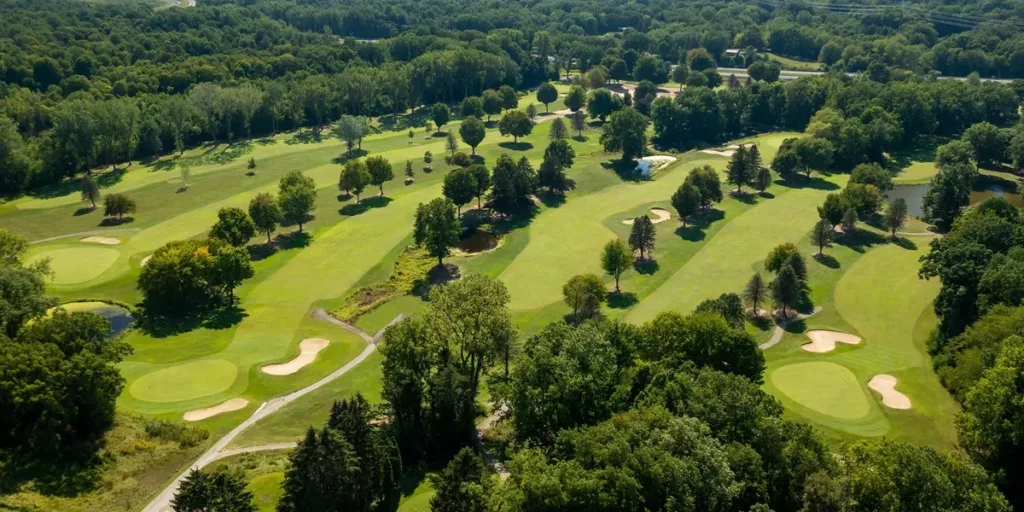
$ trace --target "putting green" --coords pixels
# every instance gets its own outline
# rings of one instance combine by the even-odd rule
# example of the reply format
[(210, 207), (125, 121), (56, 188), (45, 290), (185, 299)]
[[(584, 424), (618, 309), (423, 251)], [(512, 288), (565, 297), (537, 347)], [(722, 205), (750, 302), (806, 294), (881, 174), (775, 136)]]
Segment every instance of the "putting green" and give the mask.
[(770, 378), (773, 385), (795, 402), (814, 411), (837, 418), (848, 420), (858, 419), (867, 415), (870, 409), (868, 400), (855, 375), (847, 368), (837, 364), (828, 362), (804, 362), (781, 367), (772, 372)]
[(113, 265), (120, 256), (120, 252), (115, 248), (82, 246), (83, 247), (68, 247), (41, 251), (32, 255), (28, 260), (29, 264), (48, 257), (54, 274), (53, 283), (60, 285), (76, 284), (88, 281), (99, 276)]
[(162, 403), (189, 400), (222, 392), (230, 388), (235, 380), (238, 370), (235, 364), (223, 359), (211, 359), (191, 362), (166, 368), (144, 375), (133, 382), (129, 388), (130, 394), (139, 400)]

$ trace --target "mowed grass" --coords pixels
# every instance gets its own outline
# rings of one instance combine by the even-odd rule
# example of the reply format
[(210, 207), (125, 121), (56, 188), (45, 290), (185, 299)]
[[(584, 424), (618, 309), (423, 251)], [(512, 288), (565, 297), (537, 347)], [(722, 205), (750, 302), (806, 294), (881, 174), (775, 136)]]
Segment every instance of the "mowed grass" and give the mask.
[(780, 367), (770, 374), (770, 381), (777, 389), (802, 406), (823, 414), (841, 419), (858, 419), (869, 413), (869, 404), (854, 374), (844, 366), (824, 361), (816, 361), (792, 364)]
[(821, 64), (817, 62), (795, 59), (771, 53), (768, 53), (769, 59), (777, 61), (781, 64), (784, 70), (811, 71), (816, 71), (821, 69)]
[(50, 267), (54, 274), (53, 283), (63, 285), (73, 285), (91, 280), (99, 276), (115, 264), (122, 254), (116, 249), (97, 246), (93, 244), (79, 242), (75, 244), (65, 244), (31, 252), (27, 261), (29, 265), (48, 258), (50, 262)]

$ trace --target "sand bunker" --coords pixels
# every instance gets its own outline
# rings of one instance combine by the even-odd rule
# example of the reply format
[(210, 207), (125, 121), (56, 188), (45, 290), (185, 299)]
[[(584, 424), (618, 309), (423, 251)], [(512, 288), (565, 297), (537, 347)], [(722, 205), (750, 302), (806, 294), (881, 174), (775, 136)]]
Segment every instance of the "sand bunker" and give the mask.
[(285, 363), (262, 366), (261, 370), (266, 374), (280, 376), (294, 374), (302, 368), (314, 362), (318, 353), (329, 345), (330, 341), (322, 338), (309, 338), (301, 341), (300, 346), (300, 354), (293, 359)]
[(911, 408), (911, 401), (906, 395), (894, 389), (898, 379), (890, 375), (880, 374), (873, 377), (868, 383), (868, 387), (882, 395), (882, 403), (886, 406), (892, 408), (905, 410)]
[(117, 245), (121, 243), (119, 239), (111, 237), (90, 236), (81, 239), (80, 242), (91, 243), (95, 243), (107, 245)]
[(248, 405), (248, 400), (240, 398), (234, 398), (212, 407), (188, 411), (183, 416), (183, 420), (191, 422), (200, 421), (224, 413), (236, 411), (243, 409)]
[[(653, 224), (657, 224), (671, 219), (671, 215), (670, 212), (662, 208), (651, 208), (650, 210), (655, 216), (655, 218), (651, 220)], [(630, 225), (634, 223), (635, 219), (629, 219), (623, 220), (623, 224)]]
[(148, 255), (150, 256), (146, 256), (140, 263), (140, 267), (145, 266), (152, 257), (152, 255)]
[(813, 330), (805, 332), (810, 341), (800, 347), (808, 352), (819, 353), (824, 353), (829, 352), (835, 349), (836, 343), (857, 344), (861, 343), (861, 338), (852, 334), (835, 331), (825, 330)]
[(704, 153), (719, 156), (728, 157), (732, 157), (738, 149), (742, 146), (747, 147), (754, 146), (754, 143), (746, 143), (738, 145), (734, 144), (728, 146), (723, 150), (719, 150), (707, 149), (701, 151)]

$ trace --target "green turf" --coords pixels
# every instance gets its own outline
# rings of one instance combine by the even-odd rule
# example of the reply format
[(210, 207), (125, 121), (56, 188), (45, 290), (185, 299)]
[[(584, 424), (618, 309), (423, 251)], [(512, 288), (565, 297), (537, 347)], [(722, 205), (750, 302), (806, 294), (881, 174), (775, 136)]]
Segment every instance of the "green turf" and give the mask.
[(145, 375), (134, 381), (129, 388), (129, 393), (138, 400), (161, 403), (188, 400), (229, 389), (235, 379), (238, 369), (232, 362), (221, 359), (209, 359), (194, 361), (162, 369)]
[(774, 370), (770, 376), (771, 383), (784, 394), (799, 404), (817, 412), (841, 419), (853, 420), (865, 416), (869, 411), (869, 403), (854, 374), (845, 367), (829, 362), (820, 361), (799, 363), (783, 366)]
[(908, 185), (928, 183), (931, 179), (939, 171), (933, 161), (925, 162), (917, 161), (904, 168), (893, 178), (893, 183), (901, 185)]
[(779, 62), (784, 70), (811, 71), (816, 71), (821, 69), (821, 64), (817, 62), (795, 59), (771, 53), (768, 53), (769, 58)]
[(407, 495), (403, 495), (399, 505), (398, 512), (430, 512), (430, 501), (435, 493), (433, 486), (429, 478), (424, 478), (411, 493)]
[(281, 486), (284, 479), (284, 472), (274, 472), (257, 476), (250, 480), (247, 487), (248, 490), (253, 493), (255, 503), (259, 512), (274, 512), (283, 492)]
[(80, 243), (72, 246), (62, 245), (57, 247), (39, 251), (33, 251), (28, 260), (29, 265), (45, 258), (49, 258), (51, 267), (54, 273), (53, 282), (60, 285), (70, 285), (82, 283), (95, 278), (114, 265), (122, 254), (115, 248), (89, 246), (84, 243)]

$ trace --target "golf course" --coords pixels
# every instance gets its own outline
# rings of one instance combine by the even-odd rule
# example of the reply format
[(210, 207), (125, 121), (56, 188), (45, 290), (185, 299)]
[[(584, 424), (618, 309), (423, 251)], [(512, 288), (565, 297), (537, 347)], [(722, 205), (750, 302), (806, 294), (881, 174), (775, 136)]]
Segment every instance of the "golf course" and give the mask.
[[(72, 309), (80, 300), (129, 309), (141, 299), (135, 283), (152, 253), (167, 242), (205, 236), (223, 207), (245, 207), (258, 193), (273, 191), (283, 174), (296, 169), (316, 183), (315, 218), (302, 227), (279, 228), (269, 244), (258, 236), (249, 244), (255, 275), (236, 289), (237, 308), (200, 324), (129, 328), (125, 337), (134, 350), (118, 367), (127, 382), (117, 405), (124, 412), (200, 426), (216, 441), (256, 413), (259, 419), (232, 434), (226, 450), (268, 449), (296, 442), (309, 426), (324, 423), (334, 400), (359, 393), (372, 402), (380, 401), (380, 355), (373, 353), (374, 337), (396, 317), (417, 315), (425, 304), (422, 296), (403, 292), (380, 301), (345, 324), (321, 313), (335, 311), (360, 289), (389, 281), (412, 242), (413, 219), (419, 205), (441, 196), (443, 179), (454, 168), (444, 161), (446, 131), (459, 129), (456, 121), (437, 132), (380, 129), (361, 142), (363, 154), (384, 157), (398, 169), (412, 161), (415, 179), (385, 182), (381, 198), (370, 188), (359, 201), (337, 190), (345, 145), (326, 129), (320, 139), (302, 131), (230, 145), (209, 145), (99, 176), (104, 194), (124, 193), (139, 203), (130, 221), (104, 228), (99, 212), (80, 200), (74, 187), (10, 201), (0, 208), (3, 226), (32, 240), (29, 262), (49, 259), (53, 274), (46, 290)], [(834, 442), (885, 436), (949, 449), (956, 443), (951, 420), (958, 409), (930, 368), (923, 341), (936, 321), (930, 305), (940, 285), (918, 279), (918, 261), (932, 237), (919, 220), (906, 229), (924, 234), (891, 239), (881, 228), (862, 223), (856, 233), (840, 234), (820, 258), (809, 234), (819, 218), (815, 210), (829, 192), (841, 190), (850, 176), (830, 173), (774, 179), (765, 193), (725, 194), (724, 200), (682, 224), (669, 199), (693, 168), (709, 165), (724, 177), (728, 157), (715, 150), (677, 153), (648, 179), (638, 179), (616, 167), (615, 156), (601, 150), (598, 121), (569, 142), (578, 156), (567, 175), (575, 184), (562, 201), (539, 201), (529, 219), (486, 226), (497, 241), (480, 250), (457, 250), (448, 260), (464, 275), (479, 273), (499, 279), (509, 291), (511, 311), (521, 339), (572, 313), (562, 296), (562, 284), (581, 272), (602, 275), (610, 290), (615, 280), (602, 272), (600, 254), (608, 240), (629, 237), (633, 218), (646, 214), (655, 219), (656, 245), (647, 259), (621, 276), (621, 292), (603, 306), (603, 315), (640, 325), (666, 310), (687, 314), (703, 300), (741, 291), (773, 246), (795, 243), (808, 262), (808, 295), (816, 310), (809, 317), (778, 327), (766, 317), (745, 326), (760, 344), (782, 333), (764, 352), (767, 363), (763, 388), (781, 401), (790, 417), (812, 424)], [(539, 165), (555, 114), (540, 114), (531, 133), (514, 143), (490, 125), (475, 153), (487, 164), (504, 154)], [(755, 145), (769, 163), (785, 140), (799, 133), (773, 132), (728, 142)], [(844, 333), (860, 340), (856, 343), (834, 342), (825, 334), (825, 349), (809, 351), (807, 331)], [(909, 183), (927, 178), (930, 162), (908, 163)], [(185, 467), (162, 467), (156, 483), (167, 482)], [(267, 413), (263, 404), (302, 389)], [(251, 483), (280, 482), (281, 473), (272, 471)], [(425, 495), (416, 491), (405, 510), (416, 510)], [(422, 160), (426, 150), (436, 155), (428, 173)], [(179, 175), (180, 166), (191, 166), (188, 184)], [(910, 407), (892, 407), (891, 395)], [(355, 360), (341, 375), (331, 375)]]

